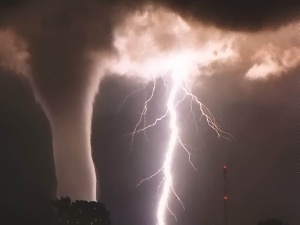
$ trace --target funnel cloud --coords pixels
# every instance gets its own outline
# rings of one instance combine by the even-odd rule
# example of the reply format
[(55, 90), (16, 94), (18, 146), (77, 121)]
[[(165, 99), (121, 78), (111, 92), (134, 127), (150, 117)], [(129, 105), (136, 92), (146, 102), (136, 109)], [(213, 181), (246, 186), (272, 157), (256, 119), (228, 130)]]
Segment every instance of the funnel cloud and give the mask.
[[(266, 2), (256, 1), (225, 1), (216, 0), (212, 1), (171, 0), (153, 1), (124, 0), (101, 1), (93, 0), (88, 1), (78, 0), (73, 1), (43, 0), (39, 1), (35, 0), (22, 1), (18, 0), (5, 0), (0, 2), (0, 66), (28, 77), (36, 99), (42, 107), (51, 125), (53, 141), (53, 149), (57, 181), (57, 196), (70, 196), (72, 200), (80, 199), (87, 200), (96, 200), (96, 177), (90, 142), (93, 104), (100, 80), (105, 74), (105, 61), (111, 57), (115, 56), (118, 51), (114, 45), (114, 30), (118, 28), (131, 12), (142, 10), (144, 5), (152, 5), (166, 8), (192, 23), (210, 25), (226, 30), (249, 32), (256, 32), (264, 29), (268, 30), (278, 28), (285, 24), (293, 22), (298, 20), (300, 2), (295, 0)], [(253, 77), (257, 73), (258, 66), (249, 68), (248, 75)], [(263, 61), (263, 52), (254, 59)], [(285, 65), (279, 68), (283, 71), (290, 66)], [(296, 54), (298, 50), (287, 56), (289, 58)], [(97, 52), (97, 60), (92, 56)]]

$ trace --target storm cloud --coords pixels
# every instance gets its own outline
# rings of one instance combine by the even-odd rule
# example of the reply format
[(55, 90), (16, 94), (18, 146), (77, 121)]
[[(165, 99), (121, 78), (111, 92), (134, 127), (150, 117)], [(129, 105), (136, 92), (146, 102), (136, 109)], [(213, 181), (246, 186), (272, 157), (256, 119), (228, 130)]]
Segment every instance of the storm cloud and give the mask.
[(276, 28), (286, 23), (297, 20), (300, 17), (299, 12), (300, 3), (296, 0), (287, 0), (289, 1), (276, 0), (271, 2), (267, 1), (251, 0), (246, 0), (242, 1), (238, 0), (231, 0), (227, 1), (217, 0), (201, 0), (197, 1), (189, 0), (166, 0), (162, 2), (175, 11), (180, 13), (185, 17), (190, 17), (203, 22), (218, 26), (218, 27), (226, 29), (239, 30), (256, 31), (262, 29)]
[[(50, 122), (52, 130), (54, 151), (54, 156), (56, 163), (59, 195), (69, 195), (74, 199), (82, 199), (95, 200), (95, 173), (92, 163), (90, 141), (90, 131), (94, 99), (100, 81), (106, 71), (96, 69), (101, 67), (101, 63), (106, 59), (117, 53), (113, 45), (114, 37), (114, 30), (126, 19), (128, 14), (139, 10), (144, 11), (144, 6), (151, 5), (158, 8), (163, 7), (176, 13), (191, 23), (210, 25), (226, 30), (253, 32), (278, 28), (299, 19), (299, 1), (274, 1), (270, 2), (233, 0), (229, 1), (181, 1), (161, 0), (143, 1), (133, 0), (97, 1), (69, 0), (65, 1), (35, 0), (21, 1), (16, 0), (12, 1), (0, 1), (0, 38), (2, 42), (0, 46), (0, 65), (5, 68), (28, 77), (36, 99), (40, 103)], [(249, 74), (257, 71), (257, 67), (249, 67)], [(264, 53), (258, 54), (257, 59), (263, 62)], [(287, 69), (285, 65), (279, 69), (283, 72)], [(69, 162), (69, 166), (62, 166), (62, 162)], [(97, 53), (97, 60), (92, 56)], [(69, 178), (76, 175), (76, 179)], [(80, 170), (82, 175), (77, 175)], [(92, 185), (94, 190), (89, 190)]]

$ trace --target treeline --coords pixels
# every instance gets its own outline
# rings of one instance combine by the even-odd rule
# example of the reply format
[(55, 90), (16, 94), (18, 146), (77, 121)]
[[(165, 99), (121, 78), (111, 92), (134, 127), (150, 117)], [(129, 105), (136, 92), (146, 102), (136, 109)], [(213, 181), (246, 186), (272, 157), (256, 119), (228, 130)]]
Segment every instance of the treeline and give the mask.
[(11, 225), (111, 225), (110, 214), (103, 204), (99, 202), (78, 201), (72, 202), (70, 198), (66, 197), (67, 198), (62, 198), (52, 202), (51, 206), (45, 212), (38, 216), (33, 216), (26, 213), (11, 206), (1, 206), (0, 220), (4, 222), (0, 224)]
[(111, 225), (110, 214), (102, 203), (98, 202), (78, 201), (72, 202), (70, 198), (66, 197), (68, 198), (63, 198), (54, 202), (52, 209), (45, 213), (44, 218), (45, 222), (50, 225), (63, 225), (72, 224), (77, 225), (75, 224), (82, 225)]
[[(108, 210), (105, 207), (103, 203), (98, 202), (78, 201), (72, 202), (70, 198), (66, 197), (67, 198), (62, 198), (52, 202), (50, 207), (45, 212), (38, 216), (30, 216), (29, 214), (15, 208), (11, 206), (0, 206), (0, 224), (7, 225), (111, 225), (110, 214)], [(257, 225), (287, 225), (289, 224), (277, 219), (269, 219), (262, 221), (258, 222)]]

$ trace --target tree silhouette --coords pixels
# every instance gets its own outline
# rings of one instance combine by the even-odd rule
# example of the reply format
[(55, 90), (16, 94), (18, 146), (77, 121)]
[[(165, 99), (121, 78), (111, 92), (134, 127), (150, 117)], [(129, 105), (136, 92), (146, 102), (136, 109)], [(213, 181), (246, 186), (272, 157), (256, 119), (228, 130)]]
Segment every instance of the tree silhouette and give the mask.
[(52, 208), (45, 214), (46, 225), (105, 225), (111, 225), (110, 214), (102, 203), (98, 202), (79, 201), (71, 202), (71, 198), (65, 197), (67, 198), (62, 198), (54, 202)]

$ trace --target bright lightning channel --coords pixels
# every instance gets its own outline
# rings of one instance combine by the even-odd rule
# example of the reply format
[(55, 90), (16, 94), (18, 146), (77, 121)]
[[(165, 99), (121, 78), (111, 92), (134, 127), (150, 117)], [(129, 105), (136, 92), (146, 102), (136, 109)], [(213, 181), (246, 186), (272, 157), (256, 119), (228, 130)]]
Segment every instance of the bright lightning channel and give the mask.
[(177, 123), (177, 113), (175, 103), (177, 93), (180, 86), (180, 80), (176, 79), (175, 74), (172, 74), (172, 82), (173, 82), (167, 105), (168, 112), (170, 113), (170, 124), (169, 124), (171, 131), (171, 135), (169, 141), (167, 150), (163, 167), (164, 177), (165, 177), (164, 181), (162, 194), (158, 206), (157, 215), (158, 225), (165, 225), (165, 215), (167, 209), (174, 215), (169, 208), (168, 204), (168, 200), (172, 190), (174, 190), (173, 185), (173, 179), (171, 167), (172, 161), (178, 140), (179, 133), (179, 129)]
[[(179, 134), (179, 129), (177, 121), (178, 116), (177, 109), (181, 102), (190, 96), (191, 102), (191, 111), (195, 116), (192, 106), (193, 102), (197, 104), (202, 115), (202, 117), (206, 118), (207, 124), (217, 133), (218, 137), (222, 137), (229, 139), (230, 135), (220, 129), (215, 119), (208, 108), (202, 103), (198, 99), (184, 84), (181, 73), (186, 71), (184, 66), (177, 66), (178, 67), (172, 71), (171, 78), (172, 84), (168, 98), (166, 112), (161, 116), (156, 118), (154, 122), (140, 129), (138, 129), (147, 113), (149, 103), (152, 99), (154, 95), (156, 87), (156, 82), (154, 79), (151, 94), (145, 101), (143, 109), (139, 119), (132, 133), (130, 153), (132, 151), (135, 135), (141, 132), (144, 132), (148, 129), (155, 126), (159, 122), (169, 116), (170, 120), (169, 127), (171, 131), (163, 165), (159, 170), (150, 176), (140, 181), (140, 182), (137, 186), (141, 185), (145, 181), (150, 179), (163, 172), (164, 176), (159, 186), (163, 186), (162, 191), (158, 205), (157, 214), (157, 225), (166, 225), (166, 217), (167, 211), (171, 213), (177, 221), (176, 215), (171, 210), (168, 203), (171, 195), (173, 193), (184, 209), (183, 203), (175, 191), (173, 184), (172, 163), (177, 145), (180, 145), (184, 151), (188, 154), (188, 158), (191, 165), (196, 171), (196, 168), (191, 160), (191, 155), (187, 147), (183, 143)], [(127, 98), (138, 91), (146, 88), (148, 84), (145, 85), (145, 86), (130, 94), (126, 97), (122, 104), (123, 105)], [(177, 97), (180, 90), (184, 93), (184, 97), (178, 101)], [(164, 81), (164, 85), (167, 86)]]
[[(137, 186), (159, 174), (164, 174), (163, 178), (158, 187), (158, 189), (161, 193), (157, 211), (157, 217), (158, 225), (166, 225), (166, 215), (169, 211), (176, 218), (175, 214), (170, 210), (169, 199), (175, 196), (183, 206), (182, 202), (174, 190), (173, 183), (174, 172), (172, 172), (172, 163), (177, 147), (181, 147), (188, 155), (189, 162), (196, 169), (191, 160), (190, 148), (185, 145), (180, 137), (180, 130), (178, 121), (179, 114), (177, 110), (183, 101), (190, 100), (190, 112), (194, 119), (197, 131), (198, 127), (194, 105), (198, 106), (197, 112), (200, 112), (201, 116), (216, 133), (218, 137), (230, 138), (230, 134), (223, 132), (219, 127), (215, 119), (209, 109), (194, 95), (189, 87), (190, 82), (196, 75), (209, 75), (214, 73), (212, 63), (227, 63), (239, 58), (232, 47), (235, 40), (230, 34), (224, 35), (217, 30), (212, 30), (200, 27), (195, 29), (194, 24), (189, 24), (176, 14), (160, 7), (147, 6), (144, 11), (131, 14), (125, 21), (123, 25), (118, 28), (114, 34), (114, 46), (118, 53), (118, 57), (108, 63), (109, 69), (113, 74), (128, 75), (130, 74), (135, 76), (144, 78), (148, 83), (143, 87), (131, 93), (125, 98), (120, 107), (121, 108), (130, 96), (142, 90), (146, 91), (151, 85), (152, 89), (150, 97), (145, 96), (145, 101), (137, 123), (131, 135), (130, 153), (133, 150), (135, 138), (139, 133), (143, 133), (147, 141), (146, 131), (162, 121), (169, 119), (169, 124), (170, 134), (163, 164), (156, 172), (141, 181)], [(147, 113), (152, 99), (156, 90), (156, 78), (162, 77), (168, 98), (166, 105), (166, 110), (152, 122), (148, 123), (146, 120)], [(170, 75), (170, 83), (165, 81), (161, 75)], [(211, 33), (207, 39), (207, 33)], [(198, 38), (202, 36), (202, 33), (204, 38)]]

